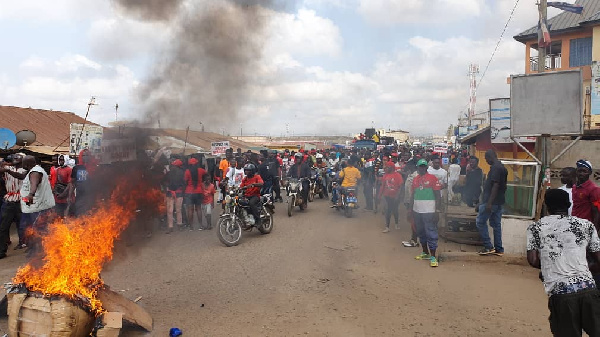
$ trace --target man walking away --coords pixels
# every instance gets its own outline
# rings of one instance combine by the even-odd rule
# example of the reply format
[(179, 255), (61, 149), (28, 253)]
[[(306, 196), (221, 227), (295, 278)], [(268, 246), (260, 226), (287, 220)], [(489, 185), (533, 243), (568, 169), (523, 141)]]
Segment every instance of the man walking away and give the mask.
[(374, 160), (369, 152), (365, 156), (365, 161), (363, 169), (362, 168), (364, 178), (363, 191), (365, 199), (366, 205), (365, 209), (369, 211), (373, 210), (373, 201), (374, 203), (373, 197), (374, 193), (373, 192), (374, 187), (376, 178), (375, 171), (375, 158)]
[(413, 215), (412, 207), (410, 201), (412, 198), (412, 184), (415, 178), (418, 174), (416, 165), (414, 160), (408, 161), (404, 171), (407, 176), (405, 187), (404, 204), (407, 210), (407, 219), (411, 226), (411, 241), (402, 241), (403, 247), (417, 247), (420, 245), (417, 241), (417, 233)]
[(576, 182), (576, 169), (572, 167), (566, 167), (561, 170), (560, 174), (561, 184), (565, 184), (559, 188), (565, 191), (569, 194), (569, 201), (571, 202), (571, 206), (569, 208), (568, 215), (572, 215), (573, 204), (573, 200), (572, 189)]
[[(500, 256), (504, 255), (504, 249), (502, 245), (502, 236), (501, 223), (503, 208), (505, 201), (505, 194), (507, 186), (507, 178), (508, 172), (504, 166), (498, 159), (496, 153), (492, 150), (488, 150), (485, 154), (486, 161), (491, 167), (484, 185), (482, 201), (478, 208), (478, 214), (476, 220), (476, 224), (485, 247), (477, 253), (480, 255), (488, 255), (492, 254)], [(490, 225), (493, 229), (494, 239), (494, 246), (492, 246), (488, 228), (488, 219)]]
[(470, 207), (474, 207), (479, 201), (483, 179), (483, 173), (482, 169), (478, 166), (479, 162), (479, 158), (472, 156), (469, 160), (468, 168), (466, 171), (466, 179), (465, 186), (461, 188), (462, 200)]
[(436, 252), (438, 244), (438, 234), (437, 223), (439, 219), (439, 213), (441, 201), (441, 197), (440, 192), (442, 187), (437, 178), (433, 175), (427, 172), (428, 164), (426, 159), (420, 159), (417, 164), (418, 175), (414, 179), (412, 185), (413, 194), (411, 200), (411, 207), (417, 231), (423, 250), (415, 259), (420, 260), (430, 260), (430, 267), (438, 267), (438, 262), (436, 256)]
[(21, 221), (22, 213), (20, 201), (20, 193), (22, 181), (25, 177), (27, 172), (22, 166), (22, 160), (25, 155), (21, 153), (13, 155), (12, 165), (7, 165), (0, 168), (5, 184), (7, 193), (4, 196), (1, 211), (0, 234), (0, 259), (6, 257), (6, 254), (10, 240), (10, 225), (15, 222), (18, 230), (19, 242), (15, 249), (21, 249), (26, 247), (25, 232), (21, 225)]
[(586, 252), (589, 252), (596, 261), (600, 261), (600, 242), (595, 227), (590, 221), (573, 217), (567, 214), (570, 204), (568, 193), (560, 189), (546, 190), (545, 201), (549, 215), (530, 225), (527, 230), (527, 258), (530, 265), (535, 268), (541, 269), (545, 291), (549, 295), (548, 306), (550, 313), (549, 321), (551, 330), (554, 336), (582, 336), (582, 329), (590, 336), (600, 336), (600, 295), (586, 261)]
[(198, 221), (198, 226), (199, 230), (203, 230), (202, 219), (202, 210), (201, 210), (203, 198), (203, 183), (202, 179), (206, 172), (199, 164), (199, 161), (195, 158), (190, 158), (188, 161), (189, 168), (185, 170), (184, 176), (185, 184), (184, 196), (187, 219), (189, 230), (193, 231), (193, 223), (194, 213), (196, 214)]
[(461, 167), (458, 164), (458, 158), (453, 158), (452, 163), (449, 167), (448, 191), (450, 201), (454, 201), (454, 194), (453, 187), (458, 183), (460, 176)]
[(592, 166), (590, 162), (582, 159), (576, 163), (576, 184), (572, 187), (573, 204), (572, 215), (576, 217), (590, 221), (598, 228), (599, 222), (599, 213), (597, 209), (593, 204), (600, 200), (600, 188), (589, 179), (592, 172)]
[(386, 228), (382, 231), (385, 233), (389, 233), (390, 222), (392, 214), (393, 214), (396, 226), (398, 226), (399, 217), (398, 212), (398, 207), (403, 180), (401, 174), (396, 171), (395, 163), (389, 161), (386, 165), (386, 172), (381, 180), (381, 186), (379, 196), (378, 196), (380, 200), (383, 196), (385, 198), (387, 205), (385, 217), (386, 221)]
[(183, 225), (182, 212), (183, 197), (185, 184), (184, 177), (184, 172), (182, 168), (183, 164), (182, 160), (176, 158), (169, 167), (169, 170), (165, 176), (167, 189), (166, 195), (167, 209), (167, 220), (168, 228), (166, 234), (170, 234), (173, 230), (174, 225), (173, 222), (173, 213), (175, 209), (177, 224), (180, 229)]
[(20, 192), (21, 197), (22, 222), (21, 224), (24, 229), (33, 228), (36, 235), (34, 240), (32, 240), (30, 250), (27, 254), (33, 254), (39, 249), (41, 237), (47, 230), (47, 225), (49, 218), (49, 212), (55, 207), (55, 201), (54, 197), (48, 176), (41, 166), (36, 163), (35, 157), (29, 155), (24, 157), (23, 162), (23, 168), (29, 172), (23, 181)]

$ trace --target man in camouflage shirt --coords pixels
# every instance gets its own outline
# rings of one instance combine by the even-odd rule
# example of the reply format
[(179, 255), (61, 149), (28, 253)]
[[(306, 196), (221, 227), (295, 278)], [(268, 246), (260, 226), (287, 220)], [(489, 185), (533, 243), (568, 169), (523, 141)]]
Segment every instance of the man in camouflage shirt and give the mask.
[(600, 293), (597, 289), (586, 259), (586, 255), (588, 251), (597, 262), (600, 257), (600, 241), (594, 225), (590, 221), (567, 215), (571, 204), (568, 193), (559, 189), (554, 189), (546, 191), (545, 202), (550, 215), (543, 218), (529, 226), (527, 230), (527, 257), (529, 264), (533, 267), (541, 269), (545, 290), (549, 296), (550, 324), (552, 332), (555, 336), (582, 336), (582, 329), (590, 336), (600, 336)]

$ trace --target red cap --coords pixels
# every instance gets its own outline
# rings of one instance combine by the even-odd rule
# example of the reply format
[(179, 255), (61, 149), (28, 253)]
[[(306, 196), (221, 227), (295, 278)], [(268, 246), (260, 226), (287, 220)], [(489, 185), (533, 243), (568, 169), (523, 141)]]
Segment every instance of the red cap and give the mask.
[(188, 160), (188, 164), (191, 165), (195, 165), (199, 163), (199, 161), (195, 158), (191, 158)]
[(183, 162), (179, 159), (177, 159), (173, 161), (172, 164), (172, 165), (180, 167), (183, 166)]
[(395, 164), (392, 162), (390, 161), (385, 163), (386, 167), (395, 168)]

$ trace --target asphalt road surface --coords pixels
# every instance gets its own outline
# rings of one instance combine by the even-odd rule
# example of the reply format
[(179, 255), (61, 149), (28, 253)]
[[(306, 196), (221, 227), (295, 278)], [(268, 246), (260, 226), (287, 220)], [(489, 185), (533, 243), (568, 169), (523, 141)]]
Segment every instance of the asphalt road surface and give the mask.
[[(409, 236), (408, 223), (401, 221), (401, 229), (383, 234), (383, 215), (359, 210), (351, 220), (330, 208), (327, 201), (317, 199), (305, 212), (296, 212), (290, 219), (285, 212), (285, 204), (277, 204), (274, 231), (268, 235), (261, 235), (256, 231), (245, 234), (239, 247), (227, 248), (219, 242), (215, 231), (175, 232), (169, 235), (157, 231), (151, 238), (139, 237), (140, 243), (119, 254), (103, 273), (106, 283), (130, 299), (142, 296), (140, 303), (153, 315), (155, 329), (150, 336), (167, 336), (170, 328), (178, 326), (186, 336), (543, 336), (549, 336), (547, 298), (534, 270), (527, 267), (502, 263), (440, 262), (439, 268), (431, 268), (427, 262), (414, 260), (420, 248), (403, 248), (399, 242)], [(0, 280), (10, 281), (18, 266), (26, 262), (23, 253), (9, 249), (9, 257), (0, 261)], [(144, 334), (127, 329), (121, 336), (139, 336)], [(6, 331), (7, 320), (3, 317), (0, 321), (0, 331)]]

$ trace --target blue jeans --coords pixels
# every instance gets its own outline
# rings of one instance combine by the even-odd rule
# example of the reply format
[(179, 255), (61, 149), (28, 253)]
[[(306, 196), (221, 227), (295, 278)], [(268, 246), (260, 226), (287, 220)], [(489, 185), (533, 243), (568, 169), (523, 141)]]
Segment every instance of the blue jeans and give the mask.
[(417, 234), (419, 238), (420, 242), (423, 247), (427, 247), (431, 250), (436, 250), (438, 246), (438, 232), (437, 223), (434, 221), (435, 213), (421, 213), (413, 212), (413, 216), (416, 228)]
[[(486, 211), (486, 205), (484, 204), (479, 205), (478, 214), (476, 220), (476, 227), (478, 228), (480, 236), (486, 249), (490, 249), (494, 248), (498, 252), (504, 252), (504, 249), (502, 245), (502, 237), (501, 222), (503, 210), (503, 205), (492, 205), (491, 212)], [(494, 241), (494, 245), (492, 245), (487, 224), (489, 219), (489, 224), (493, 229)]]

